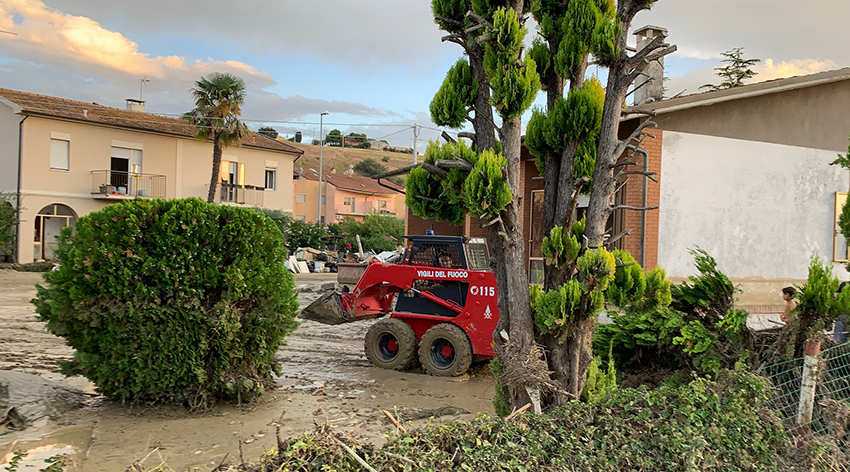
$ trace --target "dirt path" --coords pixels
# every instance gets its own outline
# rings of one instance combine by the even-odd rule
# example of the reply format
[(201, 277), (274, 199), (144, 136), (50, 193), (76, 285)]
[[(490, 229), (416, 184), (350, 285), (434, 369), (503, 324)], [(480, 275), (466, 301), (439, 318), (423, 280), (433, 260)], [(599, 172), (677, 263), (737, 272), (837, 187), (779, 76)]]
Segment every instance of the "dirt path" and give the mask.
[[(380, 410), (388, 410), (415, 424), (472, 417), (478, 412), (492, 413), (493, 378), (487, 375), (475, 375), (461, 379), (436, 378), (413, 372), (399, 373), (374, 368), (363, 355), (363, 340), (369, 321), (331, 327), (308, 321), (289, 337), (277, 357), (283, 365), (283, 374), (277, 381), (278, 389), (268, 393), (259, 403), (245, 406), (223, 405), (201, 415), (189, 415), (183, 407), (124, 405), (93, 397), (86, 406), (59, 419), (17, 433), (0, 436), (0, 455), (17, 439), (19, 448), (29, 450), (32, 463), (58, 452), (75, 452), (78, 466), (69, 469), (83, 471), (123, 471), (134, 460), (152, 454), (145, 463), (153, 467), (163, 459), (176, 470), (217, 465), (227, 454), (230, 460), (239, 456), (239, 441), (246, 459), (255, 458), (275, 445), (275, 423), (285, 410), (281, 433), (288, 438), (313, 428), (314, 421), (330, 421), (338, 430), (347, 431), (357, 427), (356, 434), (380, 443), (384, 434), (395, 429)], [(28, 301), (35, 296), (34, 284), (41, 281), (40, 275), (0, 270), (0, 369), (32, 373), (74, 388), (92, 390), (84, 378), (63, 378), (55, 364), (57, 360), (70, 358), (72, 351), (62, 340), (47, 333)], [(335, 274), (309, 274), (295, 281), (304, 290), (299, 297), (303, 306), (317, 297), (322, 284), (334, 280)]]

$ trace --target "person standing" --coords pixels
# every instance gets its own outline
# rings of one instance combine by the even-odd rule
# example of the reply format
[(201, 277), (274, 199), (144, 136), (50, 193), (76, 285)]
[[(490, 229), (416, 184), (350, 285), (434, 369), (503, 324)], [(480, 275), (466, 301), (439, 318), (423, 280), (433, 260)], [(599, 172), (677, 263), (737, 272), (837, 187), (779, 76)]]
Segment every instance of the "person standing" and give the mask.
[(782, 289), (782, 295), (785, 302), (785, 306), (783, 314), (780, 317), (781, 321), (787, 324), (792, 322), (794, 319), (794, 311), (796, 307), (796, 303), (794, 300), (794, 296), (796, 293), (796, 288), (789, 286)]

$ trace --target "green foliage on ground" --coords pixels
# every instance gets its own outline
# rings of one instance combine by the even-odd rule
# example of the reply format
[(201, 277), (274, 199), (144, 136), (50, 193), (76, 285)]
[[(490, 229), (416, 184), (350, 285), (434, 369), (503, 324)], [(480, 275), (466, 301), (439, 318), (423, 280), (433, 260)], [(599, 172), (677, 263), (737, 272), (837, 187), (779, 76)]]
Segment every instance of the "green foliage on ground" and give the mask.
[(679, 285), (672, 286), (663, 269), (657, 267), (645, 274), (640, 267), (627, 253), (616, 251), (619, 263), (613, 281), (607, 292), (608, 301), (618, 308), (609, 312), (612, 323), (599, 325), (593, 339), (593, 348), (595, 356), (603, 356), (609, 352), (618, 369), (622, 371), (647, 366), (671, 368), (687, 368), (703, 374), (715, 374), (722, 368), (732, 368), (751, 348), (751, 337), (746, 325), (747, 311), (733, 309), (735, 288), (726, 276), (717, 267), (716, 261), (706, 252), (698, 248), (693, 250), (698, 274)]
[(0, 269), (6, 269), (15, 270), (21, 272), (45, 272), (50, 271), (53, 267), (53, 262), (49, 261), (41, 261), (27, 264), (7, 263), (0, 263)]
[(245, 467), (249, 471), (273, 470), (292, 471), (361, 471), (364, 467), (339, 444), (344, 444), (375, 470), (404, 471), (559, 471), (569, 470), (621, 472), (625, 470), (706, 471), (760, 471), (781, 468), (790, 454), (781, 425), (764, 406), (770, 389), (762, 378), (747, 373), (722, 371), (715, 382), (698, 377), (677, 387), (614, 390), (606, 396), (587, 403), (573, 402), (542, 415), (523, 413), (509, 420), (491, 418), (483, 414), (471, 421), (436, 424), (390, 438), (381, 448), (361, 443), (347, 435), (322, 427), (317, 431), (284, 441), (280, 450), (265, 454), (260, 463)]
[(66, 374), (82, 374), (95, 384), (99, 392), (118, 400), (184, 403), (193, 408), (204, 407), (217, 398), (246, 400), (259, 395), (278, 367), (273, 358), (285, 336), (296, 328), (297, 299), (292, 275), (284, 265), (287, 255), (280, 231), (272, 220), (251, 209), (213, 205), (194, 198), (181, 200), (135, 200), (107, 206), (78, 220), (75, 234), (65, 227), (58, 242), (59, 269), (45, 274), (46, 285), (37, 287), (36, 309), (50, 332), (63, 338), (75, 349), (74, 360), (62, 366)]
[(15, 228), (18, 223), (18, 211), (17, 196), (13, 194), (4, 192), (0, 192), (0, 257), (14, 254), (14, 245), (16, 234)]
[(403, 243), (404, 229), (404, 220), (391, 215), (365, 214), (362, 221), (358, 221), (353, 218), (345, 218), (339, 226), (339, 230), (342, 238), (339, 242), (340, 245), (351, 244), (353, 248), (357, 247), (356, 235), (360, 236), (362, 246), (365, 251), (373, 251), (377, 253), (384, 251), (393, 251)]

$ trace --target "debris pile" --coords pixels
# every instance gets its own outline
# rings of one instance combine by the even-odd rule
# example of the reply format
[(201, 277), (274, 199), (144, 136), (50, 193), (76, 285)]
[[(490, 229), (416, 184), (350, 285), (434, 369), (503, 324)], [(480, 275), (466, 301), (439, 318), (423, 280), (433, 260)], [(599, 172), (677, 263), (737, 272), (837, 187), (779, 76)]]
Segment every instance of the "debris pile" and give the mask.
[(340, 264), (367, 264), (373, 260), (391, 263), (398, 261), (402, 255), (404, 249), (400, 246), (396, 251), (385, 251), (380, 253), (368, 252), (351, 252), (347, 250), (340, 252), (323, 250), (312, 248), (298, 248), (289, 258), (285, 265), (295, 274), (306, 273), (337, 273), (340, 269)]

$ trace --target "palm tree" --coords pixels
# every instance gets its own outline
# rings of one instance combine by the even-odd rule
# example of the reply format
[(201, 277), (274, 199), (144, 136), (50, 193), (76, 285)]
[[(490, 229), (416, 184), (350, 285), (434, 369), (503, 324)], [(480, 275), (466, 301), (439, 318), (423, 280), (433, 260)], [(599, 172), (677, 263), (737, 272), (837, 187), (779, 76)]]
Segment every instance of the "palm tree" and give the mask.
[(241, 113), (241, 109), (245, 96), (245, 84), (242, 79), (231, 74), (215, 72), (202, 77), (195, 84), (191, 91), (196, 107), (189, 112), (183, 115), (183, 119), (196, 126), (196, 139), (202, 141), (213, 140), (213, 160), (212, 173), (208, 197), (208, 202), (214, 202), (219, 179), (223, 147), (239, 145), (243, 136), (248, 132), (248, 128), (238, 120)]

